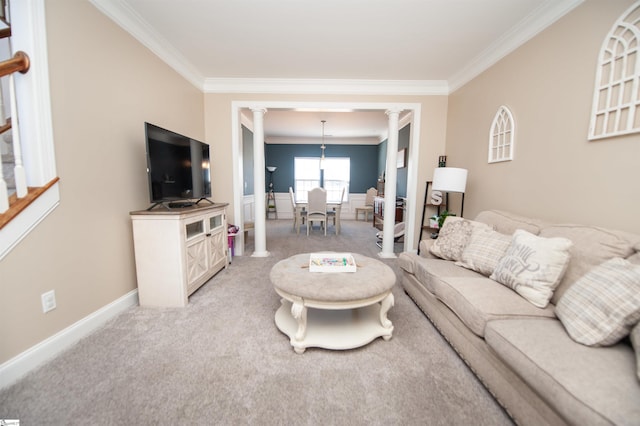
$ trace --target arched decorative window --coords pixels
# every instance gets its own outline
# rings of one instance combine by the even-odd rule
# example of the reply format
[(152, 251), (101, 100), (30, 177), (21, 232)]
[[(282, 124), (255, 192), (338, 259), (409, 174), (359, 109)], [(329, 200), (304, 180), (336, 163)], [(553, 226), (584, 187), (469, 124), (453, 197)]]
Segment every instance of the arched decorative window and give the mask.
[(591, 140), (640, 132), (640, 54), (638, 45), (640, 37), (640, 0), (623, 13), (613, 26), (602, 45), (597, 68), (589, 136)]
[(511, 111), (505, 106), (501, 106), (497, 112), (492, 123), (490, 132), (488, 162), (491, 163), (495, 162), (508, 161), (513, 159), (515, 135), (515, 123)]

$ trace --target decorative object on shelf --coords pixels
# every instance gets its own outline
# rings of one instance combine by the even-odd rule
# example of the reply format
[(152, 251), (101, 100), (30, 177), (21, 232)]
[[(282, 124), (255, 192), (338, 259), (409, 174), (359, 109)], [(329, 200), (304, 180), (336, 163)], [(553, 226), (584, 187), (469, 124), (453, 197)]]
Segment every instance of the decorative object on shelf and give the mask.
[(402, 149), (398, 151), (397, 158), (397, 168), (404, 168), (406, 165), (406, 149)]
[(434, 221), (433, 226), (434, 224), (433, 228), (436, 228), (441, 229), (444, 223), (444, 222), (448, 216), (456, 216), (455, 214), (450, 212), (446, 210), (441, 213), (441, 214), (433, 216), (429, 219)]
[(320, 148), (321, 148), (320, 169), (322, 170), (324, 169), (325, 151), (325, 147), (326, 149), (324, 138), (325, 140), (325, 126), (326, 120), (321, 120), (322, 126), (322, 143)]
[[(460, 217), (463, 217), (464, 199), (468, 171), (465, 169), (449, 167), (439, 167), (434, 170), (432, 187), (433, 191), (441, 191), (447, 193), (461, 193), (462, 196)], [(449, 206), (448, 199), (445, 204)]]
[(446, 167), (446, 156), (439, 156), (438, 161), (438, 167)]

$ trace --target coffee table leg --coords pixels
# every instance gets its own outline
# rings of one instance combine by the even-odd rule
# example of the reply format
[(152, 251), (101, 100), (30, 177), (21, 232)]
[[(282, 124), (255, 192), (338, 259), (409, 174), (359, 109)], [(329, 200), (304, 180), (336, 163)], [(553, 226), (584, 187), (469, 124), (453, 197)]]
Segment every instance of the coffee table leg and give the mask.
[(381, 301), (380, 318), (380, 322), (382, 326), (390, 331), (389, 335), (383, 337), (384, 340), (389, 340), (391, 337), (391, 333), (393, 329), (393, 325), (391, 321), (387, 317), (388, 312), (394, 304), (394, 297), (392, 293), (390, 293)]
[(297, 301), (292, 303), (291, 312), (292, 316), (297, 320), (298, 326), (295, 336), (292, 343), (294, 347), (295, 352), (300, 354), (304, 352), (306, 348), (296, 346), (295, 343), (303, 341), (306, 335), (307, 321), (307, 307), (302, 303)]

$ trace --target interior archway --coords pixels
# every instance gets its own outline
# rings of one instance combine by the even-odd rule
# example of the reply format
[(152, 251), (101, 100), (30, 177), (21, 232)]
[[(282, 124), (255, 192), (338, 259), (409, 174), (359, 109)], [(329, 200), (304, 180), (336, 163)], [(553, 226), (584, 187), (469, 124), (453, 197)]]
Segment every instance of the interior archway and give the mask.
[[(406, 231), (404, 241), (404, 250), (410, 250), (414, 243), (416, 206), (418, 157), (420, 143), (421, 113), (421, 105), (416, 103), (373, 103), (351, 102), (293, 102), (271, 101), (250, 102), (244, 101), (232, 101), (232, 129), (234, 216), (233, 221), (240, 224), (244, 223), (244, 213), (243, 209), (244, 187), (242, 156), (242, 126), (247, 124), (247, 117), (243, 116), (242, 111), (248, 109), (266, 109), (265, 120), (268, 120), (268, 110), (313, 110), (333, 112), (338, 111), (379, 111), (383, 113), (390, 110), (400, 110), (408, 114), (400, 127), (404, 127), (406, 121), (411, 123), (411, 133), (409, 150), (411, 154), (407, 160), (407, 200), (405, 221)], [(244, 233), (240, 233), (237, 237), (235, 250), (237, 255), (244, 255)], [(254, 197), (265, 196), (264, 189), (254, 188)]]

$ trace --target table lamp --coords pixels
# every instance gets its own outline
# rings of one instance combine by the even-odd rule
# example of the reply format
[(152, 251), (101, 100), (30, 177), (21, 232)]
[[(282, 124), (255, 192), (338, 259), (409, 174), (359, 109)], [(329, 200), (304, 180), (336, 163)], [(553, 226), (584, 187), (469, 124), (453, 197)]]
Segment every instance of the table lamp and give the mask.
[(433, 177), (432, 189), (437, 191), (458, 193), (462, 193), (462, 200), (460, 216), (461, 218), (463, 215), (464, 201), (464, 196), (466, 188), (466, 183), (468, 171), (465, 169), (449, 167), (439, 167), (434, 170)]

